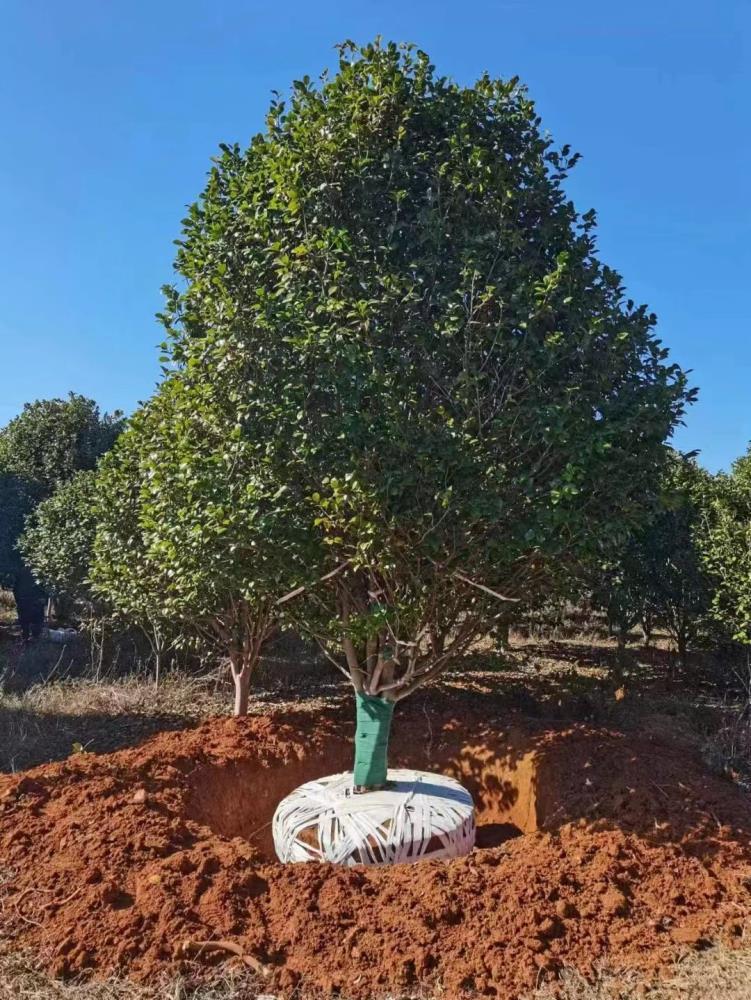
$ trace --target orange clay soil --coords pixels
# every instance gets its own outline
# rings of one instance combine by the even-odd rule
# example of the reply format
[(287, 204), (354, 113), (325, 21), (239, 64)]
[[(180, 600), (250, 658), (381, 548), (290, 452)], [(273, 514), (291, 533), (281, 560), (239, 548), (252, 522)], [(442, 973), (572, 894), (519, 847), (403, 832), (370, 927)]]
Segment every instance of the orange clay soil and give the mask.
[[(135, 749), (100, 756), (77, 754), (63, 762), (0, 778), (0, 865), (11, 872), (3, 891), (0, 930), (36, 951), (58, 976), (125, 974), (144, 980), (172, 970), (200, 977), (222, 962), (263, 963), (269, 993), (304, 985), (359, 998), (408, 988), (417, 981), (441, 983), (450, 998), (471, 992), (513, 999), (566, 963), (586, 972), (599, 960), (656, 973), (686, 949), (717, 939), (738, 944), (751, 928), (751, 810), (747, 796), (729, 782), (709, 775), (688, 748), (651, 738), (583, 727), (549, 729), (522, 719), (489, 721), (469, 711), (460, 721), (438, 710), (404, 706), (395, 720), (391, 763), (444, 771), (462, 779), (476, 797), (479, 824), (478, 849), (465, 859), (384, 868), (278, 865), (273, 856), (269, 822), (277, 802), (300, 782), (348, 767), (350, 756), (349, 711), (216, 720), (191, 731), (162, 734)], [(195, 941), (228, 941), (230, 949), (196, 949)]]

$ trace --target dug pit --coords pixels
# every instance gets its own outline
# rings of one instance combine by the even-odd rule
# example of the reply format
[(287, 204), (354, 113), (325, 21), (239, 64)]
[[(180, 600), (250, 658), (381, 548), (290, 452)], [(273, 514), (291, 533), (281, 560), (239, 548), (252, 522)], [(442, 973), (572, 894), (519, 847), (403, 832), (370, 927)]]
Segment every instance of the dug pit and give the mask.
[[(324, 775), (343, 771), (352, 767), (352, 743), (347, 734), (331, 733), (318, 752), (293, 760), (267, 761), (262, 768), (254, 757), (204, 765), (192, 773), (185, 808), (186, 817), (224, 838), (241, 838), (250, 842), (264, 862), (276, 862), (271, 826), (274, 813), (280, 801), (301, 785)], [(430, 769), (454, 777), (466, 787), (475, 801), (478, 848), (493, 847), (522, 834), (536, 831), (543, 822), (542, 803), (538, 804), (538, 769), (546, 767), (531, 745), (529, 735), (519, 730), (507, 730), (491, 736), (492, 748), (488, 743), (459, 745), (461, 740), (445, 739), (430, 757)], [(425, 765), (425, 756), (413, 747), (405, 746), (404, 738), (397, 732), (392, 745), (393, 766), (415, 768)]]
[(0, 857), (5, 868), (0, 932), (35, 950), (54, 973), (66, 977), (123, 974), (146, 980), (171, 972), (206, 978), (217, 963), (240, 962), (260, 970), (269, 993), (305, 987), (357, 998), (410, 990), (417, 983), (438, 982), (451, 997), (470, 992), (512, 999), (567, 964), (586, 972), (605, 958), (648, 972), (659, 971), (684, 950), (712, 940), (741, 943), (750, 927), (751, 840), (748, 799), (737, 786), (708, 774), (690, 749), (650, 738), (583, 727), (552, 729), (520, 719), (452, 718), (439, 709), (405, 712), (395, 722), (391, 764), (453, 775), (472, 793), (478, 809), (478, 848), (467, 857), (384, 868), (278, 864), (274, 856), (270, 822), (279, 799), (306, 780), (348, 769), (352, 757), (349, 705), (339, 710), (214, 721), (189, 731), (163, 734), (135, 749), (108, 755), (77, 754), (66, 761), (0, 779)]

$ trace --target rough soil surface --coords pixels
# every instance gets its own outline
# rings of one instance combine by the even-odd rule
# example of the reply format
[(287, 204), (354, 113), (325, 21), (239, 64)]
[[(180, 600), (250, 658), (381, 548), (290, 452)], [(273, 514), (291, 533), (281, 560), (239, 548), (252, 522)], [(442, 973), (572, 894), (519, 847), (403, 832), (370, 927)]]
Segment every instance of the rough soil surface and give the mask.
[(490, 722), (467, 714), (460, 720), (424, 707), (401, 710), (396, 719), (391, 763), (444, 771), (462, 779), (476, 797), (480, 827), (478, 849), (467, 858), (382, 869), (280, 864), (274, 862), (269, 823), (277, 801), (302, 781), (347, 768), (350, 755), (348, 712), (217, 720), (186, 732), (161, 734), (135, 749), (99, 756), (83, 754), (18, 775), (0, 777), (0, 865), (7, 870), (0, 912), (0, 931), (35, 949), (55, 974), (65, 976), (123, 973), (145, 980), (169, 970), (200, 976), (222, 961), (241, 961), (232, 951), (186, 948), (185, 941), (223, 940), (250, 964), (263, 963), (268, 992), (304, 985), (361, 998), (407, 989), (416, 982), (439, 982), (451, 998), (473, 991), (510, 1000), (567, 964), (585, 972), (603, 958), (647, 973), (658, 972), (685, 950), (719, 939), (733, 946), (751, 932), (751, 809), (747, 795), (729, 782), (706, 773), (689, 748), (656, 739), (581, 726), (552, 729), (521, 719)]

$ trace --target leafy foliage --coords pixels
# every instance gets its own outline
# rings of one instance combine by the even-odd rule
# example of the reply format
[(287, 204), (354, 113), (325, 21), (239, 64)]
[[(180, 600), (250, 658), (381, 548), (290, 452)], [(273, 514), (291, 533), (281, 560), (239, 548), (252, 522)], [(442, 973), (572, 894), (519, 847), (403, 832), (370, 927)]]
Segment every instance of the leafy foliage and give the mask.
[(438, 76), (426, 55), (408, 46), (343, 44), (336, 76), (295, 81), (290, 105), (274, 100), (265, 131), (245, 150), (223, 146), (202, 197), (186, 218), (176, 264), (186, 289), (168, 289), (166, 355), (188, 387), (207, 385), (232, 409), (234, 439), (254, 468), (263, 467), (320, 544), (325, 581), (288, 606), (292, 617), (328, 645), (341, 642), (355, 688), (397, 699), (432, 677), (517, 602), (537, 600), (588, 559), (599, 558), (643, 520), (661, 466), (665, 440), (693, 394), (653, 333), (654, 316), (625, 299), (620, 277), (595, 257), (595, 213), (578, 215), (562, 186), (577, 157), (544, 136), (533, 104), (516, 80), (481, 79), (466, 89)]
[(66, 482), (79, 470), (94, 468), (99, 457), (111, 447), (122, 427), (121, 413), (101, 414), (95, 401), (71, 392), (67, 399), (42, 400), (26, 404), (21, 414), (9, 422), (0, 432), (0, 469), (24, 480), (42, 496), (47, 496), (61, 483)]
[(72, 478), (58, 487), (52, 495), (38, 505), (30, 516), (18, 546), (25, 561), (36, 577), (50, 593), (57, 596), (64, 595), (77, 600), (90, 600), (91, 596), (88, 586), (88, 578), (97, 523), (95, 514), (96, 474), (93, 470), (83, 470), (74, 474)]
[(751, 450), (734, 464), (730, 475), (721, 474), (716, 477), (711, 502), (702, 533), (702, 547), (707, 566), (714, 576), (716, 583), (713, 598), (713, 610), (719, 622), (726, 627), (736, 640), (746, 644), (751, 643)]
[(595, 601), (606, 610), (611, 629), (618, 635), (621, 646), (625, 645), (627, 633), (639, 623), (648, 637), (657, 623), (665, 628), (675, 643), (681, 661), (684, 665), (688, 649), (699, 637), (701, 630), (708, 625), (714, 582), (703, 558), (699, 536), (712, 492), (712, 477), (698, 466), (693, 457), (674, 452), (669, 455), (662, 475), (660, 494), (646, 524), (631, 535), (618, 558), (611, 561), (601, 572), (594, 589)]
[(640, 571), (648, 612), (665, 626), (676, 644), (680, 659), (684, 664), (689, 646), (698, 639), (711, 608), (714, 581), (702, 558), (698, 535), (707, 507), (712, 488), (710, 475), (698, 466), (694, 459), (676, 454), (669, 463), (663, 479), (663, 492), (661, 508), (640, 540)]
[[(122, 419), (119, 413), (101, 415), (98, 406), (93, 400), (71, 393), (67, 400), (56, 399), (36, 401), (25, 405), (23, 411), (0, 430), (0, 578), (10, 584), (21, 571), (22, 561), (17, 546), (25, 520), (39, 502), (50, 496), (57, 487), (70, 479), (80, 470), (92, 470), (98, 459), (112, 444), (122, 427)], [(68, 539), (63, 535), (56, 542), (62, 548), (68, 545)]]
[(246, 710), (248, 682), (263, 643), (275, 626), (274, 600), (306, 578), (308, 537), (300, 528), (295, 503), (270, 479), (253, 443), (237, 432), (237, 417), (232, 406), (215, 396), (209, 380), (187, 380), (174, 374), (133, 418), (111, 454), (104, 459), (97, 483), (97, 529), (92, 579), (95, 591), (128, 619), (139, 622), (152, 632), (181, 626), (183, 640), (197, 633), (218, 643), (228, 655), (237, 683), (237, 712)]
[(35, 500), (34, 492), (20, 477), (0, 470), (0, 586), (11, 586), (21, 567), (21, 558), (16, 545), (19, 536), (23, 529), (25, 519), (33, 508)]

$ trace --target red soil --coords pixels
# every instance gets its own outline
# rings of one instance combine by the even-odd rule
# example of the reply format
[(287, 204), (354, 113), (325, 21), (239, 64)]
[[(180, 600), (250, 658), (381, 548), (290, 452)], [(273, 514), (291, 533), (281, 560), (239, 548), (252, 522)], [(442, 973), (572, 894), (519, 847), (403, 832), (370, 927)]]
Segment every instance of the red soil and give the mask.
[(188, 958), (179, 949), (184, 940), (225, 939), (269, 967), (268, 990), (287, 990), (301, 983), (359, 998), (408, 987), (416, 981), (440, 981), (450, 998), (471, 992), (512, 999), (566, 963), (585, 971), (602, 958), (652, 974), (687, 948), (718, 939), (737, 944), (751, 928), (751, 812), (747, 795), (729, 782), (709, 775), (686, 747), (587, 727), (545, 730), (520, 722), (502, 729), (478, 719), (453, 720), (406, 710), (397, 721), (391, 762), (454, 773), (472, 790), (478, 805), (481, 847), (464, 859), (381, 869), (279, 864), (273, 860), (269, 822), (278, 799), (304, 780), (348, 767), (350, 726), (334, 713), (315, 719), (302, 714), (215, 721), (193, 730), (161, 735), (134, 749), (104, 756), (83, 755), (0, 780), (0, 864), (14, 872), (4, 891), (0, 930), (37, 951), (56, 975), (125, 973), (144, 980), (170, 969), (199, 974), (231, 953), (207, 952)]

